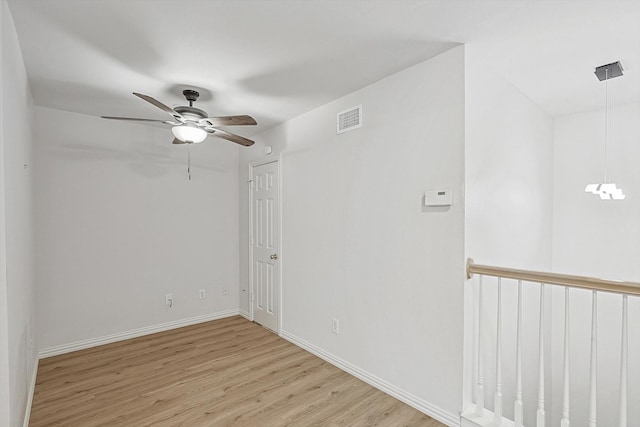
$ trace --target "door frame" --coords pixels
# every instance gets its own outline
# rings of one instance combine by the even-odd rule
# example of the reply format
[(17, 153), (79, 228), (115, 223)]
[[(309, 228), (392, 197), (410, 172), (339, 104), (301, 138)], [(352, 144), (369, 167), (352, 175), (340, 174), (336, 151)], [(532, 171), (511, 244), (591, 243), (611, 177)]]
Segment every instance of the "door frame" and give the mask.
[(248, 245), (249, 251), (248, 255), (249, 293), (249, 310), (250, 320), (254, 322), (254, 288), (253, 263), (254, 259), (253, 252), (253, 231), (254, 211), (253, 202), (254, 168), (271, 163), (276, 163), (278, 174), (278, 182), (276, 183), (278, 194), (278, 216), (276, 220), (278, 224), (278, 274), (275, 285), (277, 287), (278, 297), (277, 327), (275, 333), (281, 336), (283, 306), (282, 303), (282, 274), (283, 270), (282, 251), (282, 184), (281, 155), (276, 158), (265, 158), (249, 162), (248, 201), (249, 209), (249, 220)]

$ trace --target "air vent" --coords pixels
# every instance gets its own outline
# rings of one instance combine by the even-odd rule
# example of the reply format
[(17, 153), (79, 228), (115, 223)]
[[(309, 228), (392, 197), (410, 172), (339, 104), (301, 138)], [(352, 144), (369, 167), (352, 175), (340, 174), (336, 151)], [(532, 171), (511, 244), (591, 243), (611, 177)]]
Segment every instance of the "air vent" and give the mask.
[(358, 128), (362, 127), (362, 106), (360, 105), (341, 112), (337, 114), (337, 133), (339, 134)]

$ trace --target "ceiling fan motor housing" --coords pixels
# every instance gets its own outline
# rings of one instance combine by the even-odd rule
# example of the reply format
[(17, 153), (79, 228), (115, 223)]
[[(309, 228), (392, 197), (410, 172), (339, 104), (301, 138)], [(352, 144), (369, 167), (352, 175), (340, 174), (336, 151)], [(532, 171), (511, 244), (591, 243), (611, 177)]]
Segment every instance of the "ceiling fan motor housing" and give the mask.
[(203, 110), (195, 107), (189, 106), (178, 106), (173, 109), (177, 112), (188, 119), (191, 119), (195, 121), (208, 117), (206, 112)]

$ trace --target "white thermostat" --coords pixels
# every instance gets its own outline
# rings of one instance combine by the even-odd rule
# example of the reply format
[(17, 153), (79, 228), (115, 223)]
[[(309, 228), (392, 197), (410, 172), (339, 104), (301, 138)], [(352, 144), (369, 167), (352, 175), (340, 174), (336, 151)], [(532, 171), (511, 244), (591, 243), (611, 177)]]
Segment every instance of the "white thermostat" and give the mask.
[(426, 191), (424, 197), (424, 205), (429, 207), (448, 206), (452, 206), (452, 189), (442, 189), (440, 190), (434, 190)]

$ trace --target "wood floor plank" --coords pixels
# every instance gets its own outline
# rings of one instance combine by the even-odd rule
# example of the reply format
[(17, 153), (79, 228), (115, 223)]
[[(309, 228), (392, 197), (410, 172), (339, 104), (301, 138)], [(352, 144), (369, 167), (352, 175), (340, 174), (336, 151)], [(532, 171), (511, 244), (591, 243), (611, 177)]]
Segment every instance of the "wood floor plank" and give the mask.
[(83, 350), (40, 360), (29, 426), (102, 427), (135, 427), (214, 426), (259, 427), (406, 426), (438, 427), (442, 424), (273, 334), (265, 329), (239, 316), (227, 318)]

